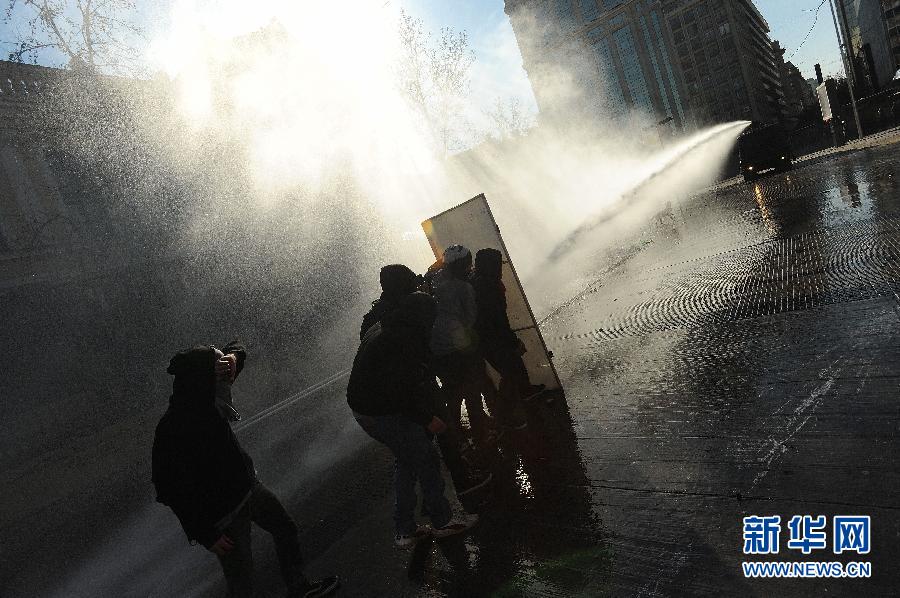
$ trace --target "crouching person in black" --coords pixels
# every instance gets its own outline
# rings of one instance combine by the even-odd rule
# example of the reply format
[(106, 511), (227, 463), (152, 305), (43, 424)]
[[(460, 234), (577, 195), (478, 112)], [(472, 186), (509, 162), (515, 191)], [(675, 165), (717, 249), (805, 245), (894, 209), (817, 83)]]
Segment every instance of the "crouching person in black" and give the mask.
[[(380, 280), (382, 291), (380, 298), (372, 303), (372, 308), (363, 318), (360, 331), (360, 341), (364, 340), (367, 332), (388, 314), (397, 309), (402, 299), (415, 292), (423, 282), (423, 278), (404, 265), (392, 264), (380, 268)], [(446, 430), (437, 436), (438, 444), (445, 464), (451, 476), (457, 495), (461, 502), (469, 503), (470, 495), (490, 482), (492, 478), (491, 472), (482, 472), (465, 461), (460, 452), (460, 448), (464, 446), (458, 427), (448, 426)], [(429, 387), (424, 393), (430, 395), (436, 417), (445, 423), (452, 421), (440, 392), (435, 383), (435, 375), (426, 367), (432, 361), (428, 358), (423, 374)]]
[(312, 583), (303, 575), (297, 527), (276, 496), (258, 481), (252, 459), (242, 448), (216, 402), (217, 386), (221, 397), (223, 386), (229, 386), (242, 369), (246, 355), (242, 345), (233, 342), (221, 351), (213, 346), (197, 346), (178, 353), (171, 360), (167, 371), (174, 376), (173, 390), (167, 410), (156, 429), (152, 455), (152, 474), (158, 501), (170, 507), (179, 519), (190, 542), (201, 544), (217, 555), (224, 572), (230, 596), (252, 596), (252, 561), (250, 523), (254, 522), (273, 535), (282, 574), (291, 596), (313, 597), (331, 595), (339, 585), (336, 576)]
[[(348, 403), (357, 422), (368, 435), (387, 447), (395, 458), (394, 482), (395, 492), (394, 520), (395, 524), (395, 546), (402, 548), (412, 547), (417, 540), (429, 535), (443, 537), (465, 532), (477, 522), (477, 515), (468, 515), (460, 519), (453, 519), (450, 506), (444, 495), (445, 486), (440, 467), (440, 460), (433, 442), (434, 435), (446, 431), (446, 423), (438, 416), (439, 410), (435, 396), (436, 386), (427, 364), (429, 356), (428, 346), (436, 309), (433, 298), (425, 293), (415, 292), (400, 298), (395, 307), (367, 330), (354, 360), (347, 391)], [(433, 528), (417, 525), (415, 518), (417, 481), (422, 487), (424, 507), (432, 522)]]

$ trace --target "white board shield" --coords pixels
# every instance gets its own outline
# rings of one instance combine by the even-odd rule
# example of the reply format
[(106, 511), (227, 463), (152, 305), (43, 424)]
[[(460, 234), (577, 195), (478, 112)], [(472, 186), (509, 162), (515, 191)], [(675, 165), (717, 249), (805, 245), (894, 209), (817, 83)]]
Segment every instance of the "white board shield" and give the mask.
[(545, 384), (548, 390), (561, 390), (560, 381), (531, 308), (485, 196), (481, 194), (457, 206), (424, 221), (422, 226), (436, 258), (440, 259), (445, 248), (454, 244), (465, 245), (474, 255), (479, 249), (494, 248), (501, 252), (503, 260), (502, 281), (506, 289), (510, 325), (527, 349), (523, 359), (532, 384)]

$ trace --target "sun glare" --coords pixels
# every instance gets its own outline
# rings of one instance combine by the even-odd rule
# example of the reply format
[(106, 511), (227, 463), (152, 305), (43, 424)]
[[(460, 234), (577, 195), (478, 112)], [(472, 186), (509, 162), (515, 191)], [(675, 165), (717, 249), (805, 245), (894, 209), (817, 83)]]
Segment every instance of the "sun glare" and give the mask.
[[(330, 164), (340, 163), (367, 177), (381, 179), (434, 170), (426, 137), (418, 128), (395, 82), (397, 13), (378, 3), (360, 2), (348, 8), (346, 4), (273, 1), (251, 4), (235, 1), (210, 3), (182, 0), (174, 5), (169, 33), (151, 45), (150, 60), (175, 81), (182, 115), (193, 126), (188, 130), (218, 131), (232, 140), (236, 135), (244, 141), (251, 171), (258, 188), (269, 193), (310, 186), (324, 179)], [(392, 181), (378, 188), (396, 188)]]

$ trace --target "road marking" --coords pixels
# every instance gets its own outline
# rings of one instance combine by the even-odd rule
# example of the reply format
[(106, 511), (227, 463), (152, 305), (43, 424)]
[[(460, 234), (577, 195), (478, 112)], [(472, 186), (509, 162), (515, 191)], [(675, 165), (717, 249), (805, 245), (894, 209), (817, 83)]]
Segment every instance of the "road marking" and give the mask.
[(302, 390), (275, 404), (237, 423), (233, 428), (235, 432), (243, 430), (267, 418), (292, 405), (298, 401), (315, 393), (340, 380), (349, 375), (351, 369), (346, 369), (336, 373), (329, 377), (307, 388)]
[[(787, 451), (786, 443), (794, 437), (805, 425), (814, 414), (826, 394), (832, 387), (835, 381), (835, 377), (829, 377), (826, 381), (813, 390), (807, 398), (802, 401), (786, 424), (785, 429), (786, 433), (782, 439), (777, 439), (775, 435), (770, 436), (766, 442), (773, 445), (763, 459), (764, 467), (755, 477), (747, 492), (753, 491), (762, 479), (768, 474), (774, 461)], [(834, 368), (838, 361), (821, 372), (823, 373)]]

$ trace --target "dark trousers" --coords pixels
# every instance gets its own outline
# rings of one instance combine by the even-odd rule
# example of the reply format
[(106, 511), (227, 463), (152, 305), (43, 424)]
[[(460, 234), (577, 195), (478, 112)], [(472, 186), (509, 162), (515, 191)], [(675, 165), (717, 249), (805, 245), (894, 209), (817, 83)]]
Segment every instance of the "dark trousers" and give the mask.
[(415, 423), (400, 415), (378, 416), (368, 416), (354, 412), (355, 419), (368, 435), (386, 446), (395, 457), (394, 479), (395, 489), (394, 520), (397, 534), (410, 535), (416, 531), (415, 510), (417, 500), (415, 488), (417, 480), (422, 488), (424, 507), (435, 527), (444, 527), (451, 519), (451, 509), (444, 495), (444, 482), (440, 468), (440, 460), (430, 435), (424, 426)]
[(471, 425), (474, 431), (480, 434), (484, 433), (487, 416), (483, 409), (481, 393), (485, 374), (483, 360), (478, 353), (455, 352), (451, 354), (433, 357), (433, 369), (442, 383), (441, 394), (446, 407), (447, 424), (459, 430), (462, 404), (465, 402)]
[[(446, 431), (436, 436), (442, 457), (456, 489), (460, 489), (465, 487), (469, 480), (469, 475), (470, 471), (469, 466), (462, 457), (460, 450), (463, 440), (459, 434), (459, 430), (449, 423)], [(447, 423), (448, 417), (442, 413), (438, 416)]]
[(243, 598), (252, 596), (252, 577), (253, 569), (251, 545), (251, 520), (273, 536), (282, 576), (289, 591), (295, 591), (306, 585), (306, 580), (302, 573), (302, 561), (298, 533), (298, 528), (277, 497), (261, 483), (257, 483), (252, 490), (248, 501), (223, 532), (234, 542), (234, 548), (225, 555), (218, 557), (224, 572), (230, 596)]
[(485, 346), (483, 349), (484, 359), (502, 376), (498, 391), (501, 406), (505, 410), (511, 410), (520, 403), (521, 399), (528, 392), (530, 385), (528, 373), (521, 356), (514, 347), (507, 348), (503, 347)]

